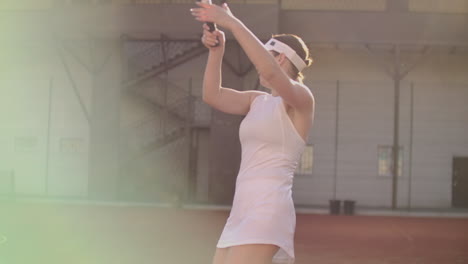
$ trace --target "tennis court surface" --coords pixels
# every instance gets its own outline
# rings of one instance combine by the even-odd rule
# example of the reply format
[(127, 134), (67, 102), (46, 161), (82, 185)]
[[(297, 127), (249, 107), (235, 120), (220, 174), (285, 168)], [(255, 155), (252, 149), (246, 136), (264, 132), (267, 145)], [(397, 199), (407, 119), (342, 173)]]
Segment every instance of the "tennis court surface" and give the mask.
[[(108, 204), (99, 204), (16, 202), (0, 201), (0, 264), (151, 264), (166, 263), (183, 264), (210, 264), (216, 243), (229, 213), (227, 210), (185, 209), (164, 208), (152, 206), (119, 206)], [(296, 264), (455, 264), (468, 263), (468, 218), (449, 218), (369, 216), (358, 215), (350, 216), (314, 214), (298, 214), (295, 240)]]

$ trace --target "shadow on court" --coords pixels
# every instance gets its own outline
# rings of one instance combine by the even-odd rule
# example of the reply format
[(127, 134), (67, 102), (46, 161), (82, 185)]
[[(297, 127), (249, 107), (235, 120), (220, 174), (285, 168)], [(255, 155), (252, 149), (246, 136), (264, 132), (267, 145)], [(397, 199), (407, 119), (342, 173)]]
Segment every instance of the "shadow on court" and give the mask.
[[(0, 201), (0, 264), (142, 264), (210, 264), (216, 243), (228, 215), (227, 211), (161, 208), (146, 206), (125, 206), (13, 202)], [(468, 219), (458, 218), (419, 218), (397, 217), (309, 215), (299, 214), (297, 218), (295, 245), (297, 264), (456, 264), (468, 263)]]

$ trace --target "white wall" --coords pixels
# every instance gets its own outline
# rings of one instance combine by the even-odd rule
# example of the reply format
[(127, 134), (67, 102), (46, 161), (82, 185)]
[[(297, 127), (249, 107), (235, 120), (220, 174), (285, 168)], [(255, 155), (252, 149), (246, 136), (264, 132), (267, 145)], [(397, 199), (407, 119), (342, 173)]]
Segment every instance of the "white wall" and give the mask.
[(452, 84), (422, 83), (415, 83), (414, 122), (413, 165), (413, 179), (412, 204), (427, 207), (450, 207), (452, 195), (452, 162), (454, 157), (468, 157), (468, 85)]
[[(306, 83), (314, 94), (316, 101), (316, 113), (314, 126), (310, 133), (309, 141), (314, 147), (314, 167), (311, 175), (296, 176), (294, 184), (293, 195), (295, 203), (299, 205), (328, 205), (328, 200), (334, 198), (335, 152), (336, 99), (337, 79), (340, 83), (340, 91), (336, 198), (357, 200), (357, 206), (382, 207), (390, 207), (392, 200), (392, 177), (378, 176), (378, 145), (393, 145), (394, 88), (392, 79), (377, 63), (378, 59), (371, 56), (360, 47), (348, 49), (323, 49), (313, 50), (315, 62), (306, 72)], [(399, 177), (397, 202), (399, 207), (423, 207), (446, 208), (451, 206), (451, 161), (453, 156), (468, 156), (468, 129), (466, 119), (468, 115), (468, 68), (466, 52), (452, 55), (445, 51), (431, 51), (404, 80), (401, 85), (400, 110), (400, 144), (403, 148), (403, 175)], [(189, 76), (193, 76), (195, 93), (201, 93), (201, 77), (207, 57), (202, 56), (178, 68), (170, 73), (170, 80), (186, 83)], [(412, 164), (410, 164), (410, 95), (411, 82), (414, 87), (414, 107)], [(244, 89), (253, 89), (256, 81), (256, 73), (254, 69), (245, 79)], [(204, 185), (203, 176), (200, 176), (199, 189)], [(216, 157), (216, 153), (211, 153), (211, 157)]]
[[(316, 119), (310, 135), (309, 142), (314, 145), (314, 166), (312, 176), (296, 176), (293, 194), (296, 204), (326, 205), (333, 196), (333, 183), (335, 151), (336, 80), (340, 80), (340, 91), (336, 198), (341, 199), (353, 199), (361, 206), (391, 207), (392, 183), (391, 177), (378, 176), (378, 162), (377, 149), (378, 145), (393, 145), (393, 82), (369, 55), (358, 51), (326, 50), (318, 52), (315, 63), (306, 74), (308, 78), (306, 82), (313, 92), (316, 100)], [(398, 206), (441, 208), (451, 207), (452, 160), (453, 156), (468, 156), (468, 66), (465, 53), (456, 56), (441, 52), (434, 52), (407, 76), (401, 87), (400, 116), (400, 143), (403, 147), (403, 174), (398, 181)], [(412, 165), (410, 161), (410, 93), (411, 81), (414, 87), (414, 108)]]
[[(55, 42), (46, 25), (39, 25), (40, 16), (35, 17), (36, 21), (21, 22), (23, 32), (11, 30), (17, 22), (13, 20), (1, 27), (8, 33), (0, 54), (0, 158), (0, 171), (16, 171), (16, 193), (42, 195), (65, 196), (87, 196), (89, 126), (58, 56)], [(306, 81), (316, 97), (316, 119), (308, 141), (314, 145), (314, 166), (312, 175), (296, 177), (293, 193), (296, 204), (327, 205), (329, 199), (333, 198), (335, 163), (335, 138), (336, 80), (340, 80), (339, 128), (336, 197), (340, 199), (356, 199), (358, 205), (388, 207), (391, 201), (391, 178), (377, 176), (377, 145), (393, 145), (393, 84), (391, 79), (369, 54), (359, 49), (313, 49), (315, 64), (306, 71)], [(453, 54), (441, 50), (431, 53), (406, 77), (401, 89), (401, 104), (400, 141), (404, 151), (403, 175), (399, 178), (398, 205), (405, 207), (410, 201), (412, 207), (451, 207), (451, 163), (453, 156), (468, 156), (468, 71), (467, 54), (460, 52)], [(193, 80), (194, 94), (200, 96), (202, 79), (206, 58), (205, 54), (170, 72), (169, 79), (182, 87), (187, 87), (189, 78)], [(90, 74), (68, 53), (64, 53), (86, 108), (90, 112), (92, 84)], [(122, 110), (122, 127), (145, 120), (153, 114), (153, 107), (144, 103), (133, 101), (125, 103)], [(162, 157), (164, 152), (173, 154), (165, 156), (181, 160), (184, 156), (184, 145), (180, 143), (180, 147), (168, 146), (167, 150), (148, 156), (141, 166), (149, 178), (157, 168), (152, 158)], [(209, 173), (209, 162), (215, 162), (216, 153), (207, 153), (208, 136), (203, 134), (199, 154), (199, 174)], [(410, 133), (410, 83), (414, 83), (414, 106), (413, 163), (409, 165)], [(48, 95), (51, 79), (53, 88), (51, 103), (48, 186), (45, 185), (46, 177), (47, 130), (49, 99)], [(77, 41), (69, 47), (86, 63), (91, 62), (85, 42)], [(64, 152), (59, 143), (68, 138), (83, 139), (77, 151)], [(15, 150), (14, 142), (16, 137), (31, 137), (36, 139), (27, 151)], [(244, 88), (251, 89), (255, 86), (256, 74), (253, 70), (245, 79)], [(203, 190), (206, 179), (203, 175), (199, 175), (198, 189)], [(160, 172), (166, 176), (172, 174), (169, 167)], [(408, 196), (411, 167), (411, 197)], [(202, 115), (210, 115), (206, 109), (199, 111)], [(183, 166), (174, 172), (183, 175)]]
[(7, 171), (14, 171), (16, 179), (16, 192), (37, 194), (45, 192), (45, 161), (47, 130), (49, 80), (45, 79), (32, 79), (35, 86), (34, 90), (28, 87), (32, 85), (31, 81), (16, 79), (2, 79), (0, 82), (0, 87), (2, 87), (2, 95), (0, 98), (1, 112), (0, 110), (1, 125), (0, 168)]
[[(53, 42), (44, 40), (33, 44), (26, 42), (10, 39), (11, 43), (2, 55), (2, 76), (0, 80), (1, 119), (2, 131), (0, 135), (2, 146), (0, 150), (3, 156), (0, 167), (4, 170), (14, 170), (16, 185), (15, 190), (16, 194), (35, 195), (72, 196), (85, 196), (87, 192), (88, 154), (88, 141), (89, 137), (88, 124), (83, 114), (68, 78), (65, 74), (57, 53), (53, 46)], [(70, 65), (85, 105), (89, 110), (90, 100), (90, 80), (80, 67), (70, 60)], [(20, 137), (33, 138), (37, 142), (27, 150), (15, 150), (15, 140)], [(75, 150), (65, 150), (61, 144), (69, 138), (82, 140)], [(46, 172), (47, 147), (49, 148), (48, 178)], [(50, 121), (50, 128), (49, 146), (47, 146), (48, 138), (48, 125)], [(51, 113), (49, 122), (49, 106)]]

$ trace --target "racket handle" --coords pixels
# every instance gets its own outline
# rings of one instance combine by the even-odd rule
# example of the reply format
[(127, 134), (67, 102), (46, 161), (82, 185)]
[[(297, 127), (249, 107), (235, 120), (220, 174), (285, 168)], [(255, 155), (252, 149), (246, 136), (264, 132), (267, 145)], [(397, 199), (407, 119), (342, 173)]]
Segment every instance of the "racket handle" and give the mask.
[(208, 25), (210, 33), (211, 32), (212, 32), (216, 30), (216, 25), (215, 24), (211, 22), (207, 22), (206, 24)]
[[(211, 32), (212, 32), (216, 30), (216, 24), (211, 22), (206, 22), (208, 23), (204, 23), (208, 25), (210, 33)], [(212, 4), (212, 1), (210, 0), (197, 0), (197, 2), (207, 3), (208, 4)], [(219, 42), (213, 46), (214, 47), (215, 47), (219, 46)]]
[[(217, 29), (216, 24), (211, 22), (207, 22), (206, 24), (208, 25), (210, 33), (211, 32), (212, 32), (216, 30)], [(218, 43), (217, 43), (211, 47), (217, 47), (219, 46), (219, 40), (217, 37), (218, 42)]]

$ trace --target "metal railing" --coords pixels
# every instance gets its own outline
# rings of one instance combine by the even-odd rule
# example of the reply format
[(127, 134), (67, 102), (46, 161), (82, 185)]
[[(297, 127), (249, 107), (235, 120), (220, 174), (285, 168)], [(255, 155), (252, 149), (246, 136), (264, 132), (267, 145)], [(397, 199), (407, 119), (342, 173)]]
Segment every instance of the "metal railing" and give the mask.
[[(113, 3), (124, 4), (192, 4), (196, 1), (194, 0), (112, 0)], [(230, 0), (229, 3), (238, 4), (276, 4), (280, 1), (276, 0)]]
[(175, 113), (179, 116), (184, 117), (184, 120), (179, 120), (168, 118), (164, 118), (162, 111), (155, 111), (151, 116), (122, 128), (121, 147), (124, 153), (128, 153), (124, 156), (131, 157), (137, 155), (144, 149), (148, 150), (148, 146), (158, 142), (157, 146), (163, 146), (166, 138), (169, 142), (174, 140), (173, 136), (176, 134), (182, 136), (179, 132), (189, 126), (208, 126), (211, 118), (211, 108), (203, 102), (201, 97), (187, 96), (176, 101), (167, 106), (167, 111)]

